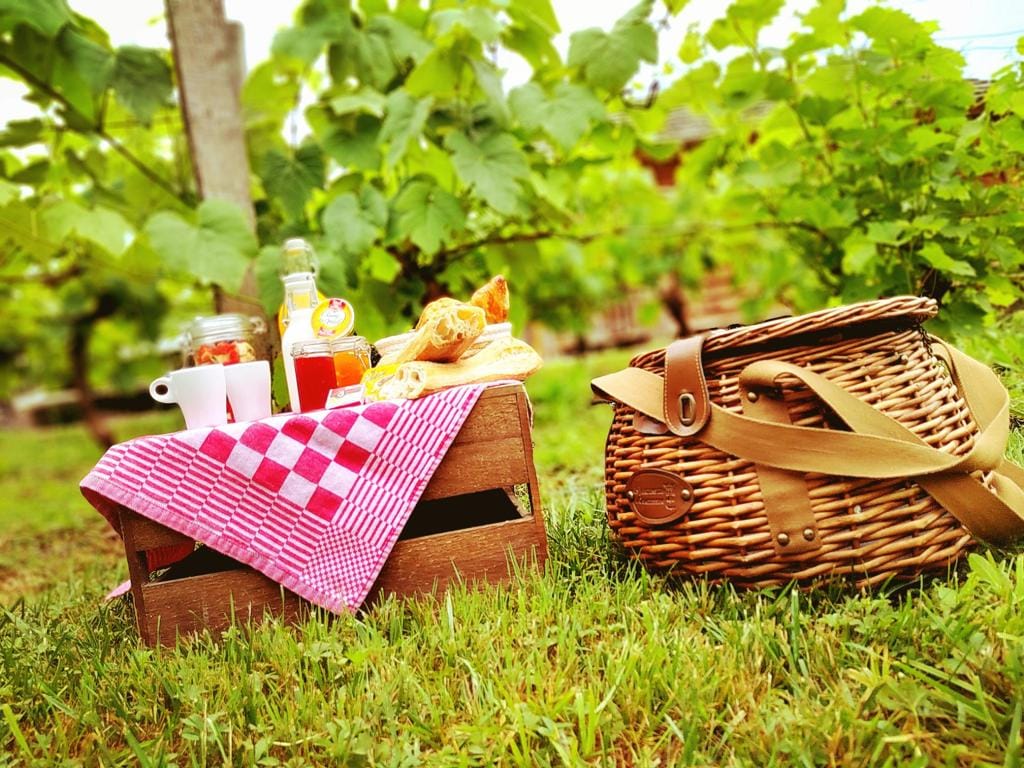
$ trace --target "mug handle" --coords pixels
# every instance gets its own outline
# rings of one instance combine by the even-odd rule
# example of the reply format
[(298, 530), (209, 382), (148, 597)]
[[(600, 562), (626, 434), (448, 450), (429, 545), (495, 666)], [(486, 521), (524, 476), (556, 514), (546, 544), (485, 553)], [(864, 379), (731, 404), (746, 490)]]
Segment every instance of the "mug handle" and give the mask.
[[(156, 379), (149, 385), (149, 392), (152, 398), (158, 402), (168, 404), (172, 404), (176, 402), (171, 391), (171, 379), (167, 376)], [(158, 392), (158, 389), (163, 389), (162, 393)]]

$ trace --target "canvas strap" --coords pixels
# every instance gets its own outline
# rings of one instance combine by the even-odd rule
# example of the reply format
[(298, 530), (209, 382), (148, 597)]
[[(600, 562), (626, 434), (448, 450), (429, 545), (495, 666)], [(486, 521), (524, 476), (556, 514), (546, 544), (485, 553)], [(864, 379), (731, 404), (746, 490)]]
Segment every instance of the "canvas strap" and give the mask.
[[(905, 426), (816, 373), (783, 361), (760, 361), (747, 366), (739, 376), (741, 396), (753, 391), (760, 397), (772, 397), (780, 377), (794, 377), (806, 385), (850, 428), (849, 432), (801, 427), (749, 412), (739, 415), (712, 404), (706, 425), (695, 437), (721, 451), (763, 466), (801, 474), (810, 473), (876, 479), (913, 478), (976, 537), (994, 544), (1005, 544), (1024, 535), (1024, 470), (1005, 460), (1002, 455), (1009, 435), (1009, 396), (991, 369), (937, 339), (932, 339), (935, 351), (947, 362), (951, 375), (980, 428), (971, 450), (959, 457), (933, 448)], [(593, 380), (592, 387), (599, 397), (624, 404), (656, 420), (664, 421), (664, 378), (634, 367)], [(766, 500), (767, 515), (784, 519), (790, 512)], [(991, 471), (988, 487), (970, 474), (977, 470)]]

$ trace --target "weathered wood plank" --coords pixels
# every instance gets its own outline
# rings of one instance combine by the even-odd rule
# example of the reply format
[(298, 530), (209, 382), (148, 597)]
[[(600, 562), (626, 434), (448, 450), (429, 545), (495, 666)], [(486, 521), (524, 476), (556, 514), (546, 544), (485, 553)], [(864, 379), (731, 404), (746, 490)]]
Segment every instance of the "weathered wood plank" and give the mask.
[(173, 644), (178, 634), (190, 634), (205, 628), (215, 632), (223, 631), (233, 623), (244, 624), (251, 620), (259, 620), (267, 613), (280, 616), (286, 621), (293, 622), (300, 618), (309, 605), (265, 576), (249, 568), (189, 577), (170, 581), (146, 583), (142, 588), (148, 644)]
[(133, 513), (129, 513), (131, 516), (129, 525), (131, 529), (134, 545), (138, 551), (152, 550), (160, 547), (182, 545), (195, 542), (192, 538), (176, 532), (157, 522)]
[(546, 558), (546, 541), (543, 530), (537, 526), (532, 517), (501, 523), (460, 531), (398, 542), (389, 557), (368, 598), (369, 603), (388, 595), (403, 597), (430, 592), (435, 589), (442, 594), (453, 579), (460, 577), (468, 581), (502, 582), (511, 577), (510, 559), (529, 565), (543, 563)]
[(492, 488), (508, 487), (529, 482), (529, 473), (525, 463), (523, 439), (519, 436), (466, 445), (452, 445), (421, 497), (425, 500), (450, 497)]
[(481, 396), (473, 411), (466, 419), (453, 445), (463, 445), (490, 441), (495, 439), (520, 436), (520, 426), (517, 408), (517, 399), (515, 393), (489, 395), (486, 391)]
[(147, 614), (143, 587), (149, 576), (144, 560), (145, 556), (139, 549), (134, 537), (135, 522), (140, 518), (133, 512), (122, 507), (119, 510), (120, 524), (128, 567), (136, 619), (136, 623), (140, 637), (145, 644), (149, 645), (153, 644), (146, 618)]

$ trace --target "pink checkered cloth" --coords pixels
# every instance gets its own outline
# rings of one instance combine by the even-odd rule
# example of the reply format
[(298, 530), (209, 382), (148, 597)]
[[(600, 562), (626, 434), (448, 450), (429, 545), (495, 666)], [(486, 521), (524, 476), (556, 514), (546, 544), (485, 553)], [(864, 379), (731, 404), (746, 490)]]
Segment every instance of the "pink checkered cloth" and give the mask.
[(117, 529), (119, 504), (248, 565), (315, 604), (336, 612), (354, 611), (363, 603), (424, 489), (476, 403), (483, 386), (456, 387), (415, 401), (391, 401), (295, 415), (286, 414), (262, 420), (135, 439), (112, 447), (80, 484), (83, 495)]

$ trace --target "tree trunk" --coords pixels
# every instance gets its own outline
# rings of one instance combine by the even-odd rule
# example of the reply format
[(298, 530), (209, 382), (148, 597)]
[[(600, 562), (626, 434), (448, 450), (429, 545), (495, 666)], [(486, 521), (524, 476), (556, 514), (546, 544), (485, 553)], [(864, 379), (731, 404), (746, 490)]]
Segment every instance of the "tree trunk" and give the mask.
[(686, 315), (686, 300), (682, 290), (682, 284), (679, 277), (676, 273), (671, 273), (667, 282), (660, 291), (661, 302), (677, 326), (677, 337), (681, 338), (692, 335)]
[(71, 328), (68, 344), (68, 350), (72, 371), (72, 383), (76, 391), (84, 422), (93, 440), (104, 449), (111, 447), (115, 442), (111, 432), (95, 405), (94, 397), (89, 380), (89, 354), (88, 350), (94, 322), (91, 316), (77, 318)]
[(105, 449), (110, 448), (115, 442), (113, 434), (95, 405), (95, 400), (89, 379), (90, 361), (89, 348), (94, 326), (100, 320), (110, 316), (116, 311), (118, 304), (117, 299), (110, 294), (102, 293), (97, 300), (97, 306), (91, 313), (74, 317), (68, 339), (68, 354), (71, 364), (72, 384), (76, 391), (84, 422), (91, 436), (98, 445)]

